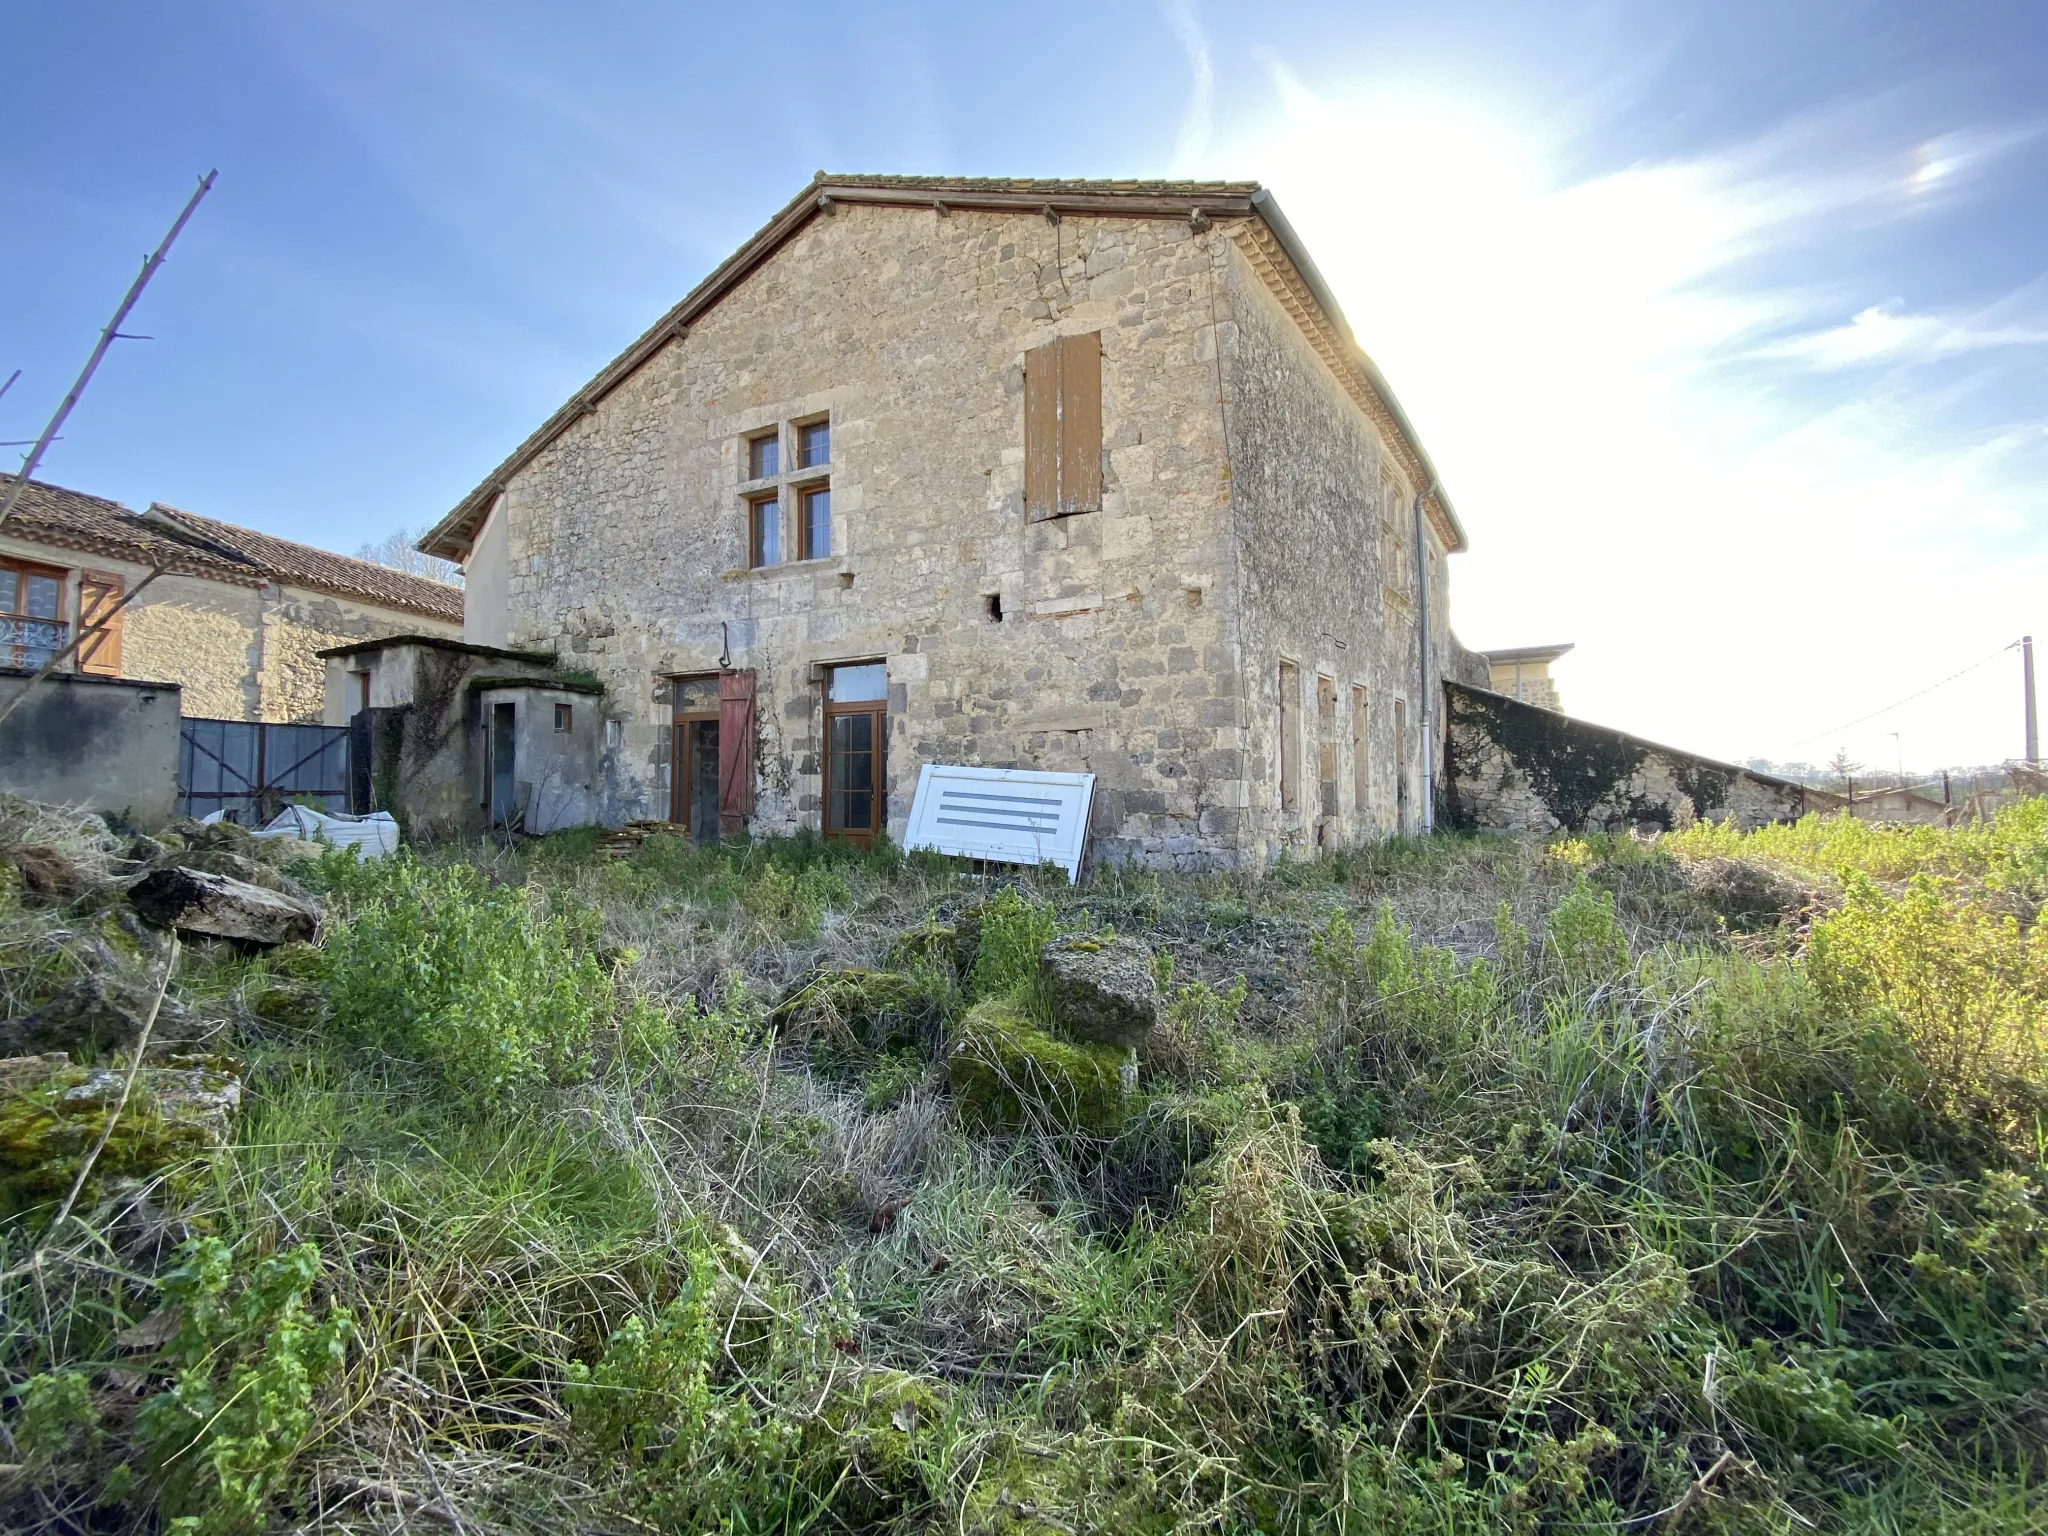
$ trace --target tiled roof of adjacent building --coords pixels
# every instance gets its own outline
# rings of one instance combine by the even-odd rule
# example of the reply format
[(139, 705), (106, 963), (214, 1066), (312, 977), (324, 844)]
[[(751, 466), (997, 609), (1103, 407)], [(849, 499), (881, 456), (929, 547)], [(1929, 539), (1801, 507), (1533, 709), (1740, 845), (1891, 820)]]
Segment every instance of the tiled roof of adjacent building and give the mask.
[[(114, 501), (42, 482), (27, 484), (0, 534), (66, 549), (157, 566), (169, 571), (250, 586), (272, 583), (288, 584), (453, 623), (461, 622), (463, 595), (460, 588), (158, 504), (140, 515)], [(0, 497), (12, 486), (13, 477), (0, 474)]]
[(812, 219), (841, 205), (872, 204), (1106, 216), (1258, 219), (1271, 233), (1333, 337), (1338, 368), (1358, 372), (1416, 458), (1424, 485), (1417, 486), (1451, 550), (1465, 549), (1466, 537), (1428, 455), (1381, 372), (1354, 339), (1335, 299), (1269, 191), (1254, 181), (1188, 181), (829, 174), (821, 170), (786, 206), (526, 438), (497, 468), (420, 540), (420, 549), (443, 558), (463, 558), (508, 480), (667, 345), (682, 338), (690, 326)]

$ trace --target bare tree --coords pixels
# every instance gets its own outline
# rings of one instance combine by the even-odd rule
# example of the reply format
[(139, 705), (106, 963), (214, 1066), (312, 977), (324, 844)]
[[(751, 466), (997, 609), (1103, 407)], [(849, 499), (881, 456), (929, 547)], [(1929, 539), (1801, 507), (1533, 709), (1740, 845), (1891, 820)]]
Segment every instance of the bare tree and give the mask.
[(1838, 792), (1853, 800), (1855, 796), (1856, 775), (1862, 771), (1863, 765), (1851, 759), (1845, 747), (1839, 749), (1826, 765), (1838, 788)]
[(422, 531), (400, 527), (379, 541), (362, 545), (356, 552), (356, 558), (385, 566), (408, 574), (457, 586), (463, 585), (462, 571), (457, 563), (423, 553), (416, 548), (416, 542), (422, 535)]

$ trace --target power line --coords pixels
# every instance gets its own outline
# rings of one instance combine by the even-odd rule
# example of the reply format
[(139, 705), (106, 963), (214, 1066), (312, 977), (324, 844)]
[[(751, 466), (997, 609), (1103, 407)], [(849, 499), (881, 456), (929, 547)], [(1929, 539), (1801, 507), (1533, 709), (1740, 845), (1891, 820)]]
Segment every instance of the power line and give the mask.
[(1787, 744), (1793, 747), (1803, 746), (1876, 718), (1939, 689), (1947, 686), (2001, 656), (2013, 647), (2008, 644), (1949, 676), (1870, 713)]

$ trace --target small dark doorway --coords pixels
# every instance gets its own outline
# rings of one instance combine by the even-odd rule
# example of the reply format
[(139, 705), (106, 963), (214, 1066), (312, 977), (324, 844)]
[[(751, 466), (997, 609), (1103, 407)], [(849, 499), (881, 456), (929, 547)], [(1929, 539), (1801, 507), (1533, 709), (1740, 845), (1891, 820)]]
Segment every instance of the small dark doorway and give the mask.
[(720, 738), (718, 682), (715, 676), (672, 679), (673, 708), (670, 819), (694, 843), (713, 843), (719, 840), (719, 748)]
[(516, 704), (501, 701), (493, 705), (490, 748), (491, 781), (490, 786), (489, 825), (494, 829), (513, 827), (517, 821), (515, 765)]
[(826, 686), (823, 832), (869, 848), (886, 821), (886, 666), (882, 663), (832, 667)]

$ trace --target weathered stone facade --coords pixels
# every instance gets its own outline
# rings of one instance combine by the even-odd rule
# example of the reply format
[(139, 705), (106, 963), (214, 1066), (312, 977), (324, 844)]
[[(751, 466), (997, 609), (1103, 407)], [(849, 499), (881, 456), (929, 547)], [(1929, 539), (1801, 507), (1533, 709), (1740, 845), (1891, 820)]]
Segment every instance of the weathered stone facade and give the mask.
[[(778, 242), (712, 302), (654, 334), (422, 544), (432, 552), (504, 562), (505, 614), (472, 614), (466, 633), (546, 650), (603, 682), (609, 718), (599, 804), (605, 822), (669, 815), (670, 678), (745, 668), (757, 686), (756, 831), (783, 832), (820, 825), (823, 666), (882, 660), (888, 669), (887, 830), (900, 837), (920, 764), (930, 761), (1094, 772), (1093, 859), (1182, 868), (1225, 868), (1393, 830), (1404, 776), (1411, 825), (1422, 793), (1415, 493), (1431, 492), (1420, 564), (1430, 581), (1433, 676), (1470, 674), (1474, 662), (1449, 636), (1446, 555), (1463, 541), (1419, 449), (1318, 289), (1235, 188), (1236, 217), (1167, 208), (977, 207), (959, 183), (929, 198), (794, 204)], [(1057, 337), (1101, 334), (1100, 508), (1033, 522), (1025, 512), (1025, 355)], [(829, 421), (830, 551), (750, 569), (748, 438)], [(1302, 697), (1284, 716), (1298, 743), (1282, 753), (1282, 662)], [(1397, 746), (1395, 700), (1409, 722)]]
[(1450, 683), (1445, 686), (1449, 738), (1445, 787), (1446, 818), (1452, 825), (1529, 833), (1680, 829), (1701, 820), (1730, 821), (1744, 830), (1841, 805), (1840, 799), (1798, 784), (1666, 747), (1484, 690)]

